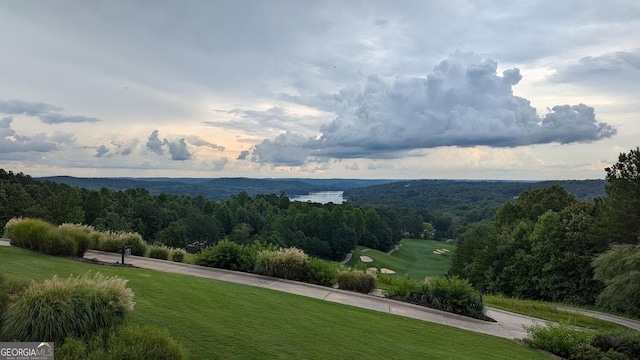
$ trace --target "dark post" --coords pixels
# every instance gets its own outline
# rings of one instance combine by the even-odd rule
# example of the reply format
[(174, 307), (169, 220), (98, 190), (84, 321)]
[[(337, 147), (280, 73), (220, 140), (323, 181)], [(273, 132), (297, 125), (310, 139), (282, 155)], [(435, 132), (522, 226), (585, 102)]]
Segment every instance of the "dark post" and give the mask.
[(121, 249), (122, 260), (121, 264), (124, 265), (125, 263), (125, 255), (130, 255), (131, 251), (130, 252), (131, 246), (122, 246)]

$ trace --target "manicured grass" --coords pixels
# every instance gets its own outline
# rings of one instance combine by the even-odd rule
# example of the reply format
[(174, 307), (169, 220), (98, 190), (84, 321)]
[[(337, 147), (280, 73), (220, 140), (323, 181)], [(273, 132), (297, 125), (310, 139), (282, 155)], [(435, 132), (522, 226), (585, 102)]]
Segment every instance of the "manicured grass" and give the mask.
[[(369, 267), (386, 268), (396, 271), (397, 275), (401, 276), (408, 273), (413, 279), (421, 281), (428, 276), (432, 276), (445, 275), (448, 271), (455, 246), (454, 244), (436, 241), (416, 239), (402, 239), (400, 250), (394, 251), (391, 255), (375, 250), (362, 247), (357, 247), (351, 260), (348, 265), (354, 266), (360, 263), (360, 256), (369, 256), (375, 261), (365, 264)], [(432, 252), (438, 249), (447, 249), (450, 251), (439, 255)]]
[(9, 247), (0, 247), (0, 272), (8, 277), (23, 278), (47, 278), (56, 274), (63, 276), (84, 274), (89, 270), (125, 278), (135, 293), (135, 308), (130, 315), (130, 320), (135, 323), (154, 325), (165, 328), (188, 349), (193, 359), (417, 359), (545, 359), (546, 357), (517, 342), (440, 325), (265, 289), (201, 278), (140, 269), (92, 265)]
[(628, 328), (618, 324), (606, 321), (580, 314), (557, 310), (555, 306), (568, 306), (566, 305), (550, 303), (540, 301), (515, 299), (496, 295), (488, 295), (484, 297), (485, 305), (525, 315), (555, 322), (597, 330), (628, 330)]

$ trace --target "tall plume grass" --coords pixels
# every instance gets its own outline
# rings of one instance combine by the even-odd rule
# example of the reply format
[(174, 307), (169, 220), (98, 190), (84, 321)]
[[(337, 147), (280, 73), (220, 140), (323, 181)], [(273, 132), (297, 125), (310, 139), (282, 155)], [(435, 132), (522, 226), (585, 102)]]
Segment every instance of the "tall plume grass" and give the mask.
[(128, 311), (133, 310), (133, 291), (125, 286), (128, 281), (115, 277), (108, 277), (98, 273), (92, 276), (88, 274), (76, 277), (62, 278), (55, 277), (42, 281), (32, 281), (6, 309), (2, 326), (2, 337), (10, 341), (28, 342), (33, 341), (47, 341), (62, 342), (68, 336), (80, 338), (86, 338), (100, 330), (122, 324)]

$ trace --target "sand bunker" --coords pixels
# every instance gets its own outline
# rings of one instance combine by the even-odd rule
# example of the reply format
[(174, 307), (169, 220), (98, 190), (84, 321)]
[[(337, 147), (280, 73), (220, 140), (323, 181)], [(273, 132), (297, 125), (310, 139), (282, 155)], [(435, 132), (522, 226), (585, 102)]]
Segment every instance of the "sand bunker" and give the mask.
[(360, 260), (365, 263), (369, 263), (374, 261), (373, 260), (371, 257), (365, 256), (360, 256)]
[(439, 255), (449, 252), (449, 250), (447, 249), (437, 249), (433, 251), (433, 253)]
[(378, 269), (379, 268), (374, 267), (370, 267), (366, 270), (366, 274), (367, 273), (375, 275), (377, 273)]
[(395, 274), (396, 272), (390, 269), (386, 268), (381, 268), (380, 271), (381, 273), (388, 274)]

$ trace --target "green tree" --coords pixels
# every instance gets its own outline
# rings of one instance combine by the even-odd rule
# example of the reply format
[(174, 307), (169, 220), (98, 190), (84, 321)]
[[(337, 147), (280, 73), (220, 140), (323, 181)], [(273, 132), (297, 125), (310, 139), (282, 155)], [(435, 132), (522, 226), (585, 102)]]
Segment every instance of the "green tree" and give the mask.
[(599, 295), (597, 299), (597, 304), (606, 308), (616, 311), (622, 312), (636, 317), (640, 316), (640, 245), (615, 245), (608, 251), (602, 254), (595, 259), (593, 263), (595, 269), (594, 274), (595, 279), (605, 282), (605, 288)]
[(618, 162), (610, 167), (605, 168), (607, 184), (605, 190), (607, 197), (604, 202), (604, 206), (601, 227), (604, 231), (603, 236), (607, 236), (612, 243), (620, 243), (633, 244), (637, 243), (640, 235), (640, 148), (637, 147), (628, 153), (621, 153), (618, 158)]

